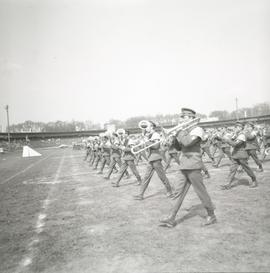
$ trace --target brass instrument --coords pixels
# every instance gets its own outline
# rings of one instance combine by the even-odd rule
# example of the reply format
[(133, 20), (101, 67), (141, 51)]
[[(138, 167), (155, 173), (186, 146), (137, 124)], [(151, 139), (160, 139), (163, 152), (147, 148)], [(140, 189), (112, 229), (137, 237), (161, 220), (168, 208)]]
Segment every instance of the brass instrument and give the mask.
[(125, 135), (126, 131), (125, 133), (125, 129), (121, 128), (117, 129), (116, 133), (120, 136), (121, 136)]
[(149, 129), (151, 125), (151, 123), (147, 120), (143, 120), (139, 122), (138, 127), (142, 130)]
[[(190, 129), (198, 124), (200, 120), (200, 118), (199, 117), (192, 120), (186, 121), (179, 124), (172, 128), (168, 129), (167, 130), (162, 128), (162, 131), (165, 139), (166, 139), (174, 135), (180, 131), (186, 131)], [(158, 144), (165, 140), (163, 139), (162, 138), (154, 142), (148, 143), (146, 142), (148, 141), (142, 141), (138, 144), (132, 147), (131, 152), (136, 155), (144, 151), (157, 144)], [(141, 128), (140, 126), (142, 121), (139, 123), (139, 127)], [(145, 124), (147, 123), (142, 123)]]
[(167, 137), (174, 134), (178, 133), (180, 131), (185, 131), (189, 129), (190, 129), (195, 126), (199, 123), (200, 119), (198, 116), (197, 118), (187, 121), (185, 121), (177, 125), (176, 126), (169, 129), (163, 129), (162, 127), (162, 130), (166, 137)]

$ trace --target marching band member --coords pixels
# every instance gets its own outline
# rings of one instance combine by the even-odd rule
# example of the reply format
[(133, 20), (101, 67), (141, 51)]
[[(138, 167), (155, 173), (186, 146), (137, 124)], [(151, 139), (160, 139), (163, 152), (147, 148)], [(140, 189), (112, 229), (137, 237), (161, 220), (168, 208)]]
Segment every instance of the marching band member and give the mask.
[(135, 144), (135, 141), (132, 135), (128, 138), (126, 138), (126, 139), (123, 146), (121, 146), (122, 151), (124, 152), (122, 159), (123, 159), (123, 164), (122, 164), (119, 172), (119, 176), (116, 182), (111, 184), (114, 187), (119, 187), (119, 184), (124, 175), (127, 171), (127, 169), (129, 166), (131, 170), (137, 179), (137, 185), (140, 185), (141, 183), (141, 178), (139, 173), (137, 169), (134, 160), (135, 162), (135, 157), (131, 151), (132, 146), (136, 145)]
[(104, 136), (101, 143), (100, 147), (102, 151), (102, 156), (100, 172), (99, 170), (98, 174), (102, 174), (103, 172), (103, 170), (106, 164), (109, 165), (110, 165), (110, 161), (111, 145), (108, 135), (104, 135)]
[(207, 131), (204, 135), (203, 139), (202, 140), (201, 145), (202, 155), (207, 154), (210, 159), (211, 159), (212, 163), (214, 163), (214, 158), (211, 154), (210, 149), (211, 144), (211, 140), (208, 132)]
[(90, 152), (89, 161), (88, 159), (89, 165), (92, 160), (94, 155), (93, 149), (94, 145), (93, 146), (94, 140), (91, 136), (91, 139), (89, 140)]
[(146, 173), (141, 186), (140, 192), (139, 194), (134, 196), (135, 201), (136, 200), (143, 200), (143, 196), (145, 191), (147, 188), (154, 173), (154, 171), (156, 171), (160, 179), (163, 183), (167, 191), (167, 195), (168, 197), (172, 197), (172, 189), (168, 179), (166, 175), (161, 162), (162, 158), (162, 157), (159, 150), (160, 146), (160, 135), (155, 130), (157, 125), (153, 122), (151, 122), (146, 130), (148, 134), (148, 143), (153, 143), (158, 142), (157, 144), (149, 148), (148, 166), (147, 167)]
[(89, 166), (93, 166), (93, 165), (95, 162), (97, 158), (98, 154), (98, 138), (99, 137), (95, 136), (93, 141), (92, 148), (92, 157), (89, 162)]
[[(196, 126), (195, 128), (178, 132), (176, 138), (182, 148), (182, 152), (180, 160), (180, 169), (185, 179), (182, 189), (175, 194), (175, 198), (177, 198), (176, 204), (172, 210), (170, 216), (160, 220), (162, 226), (173, 227), (176, 225), (175, 218), (189, 189), (191, 184), (200, 199), (208, 214), (208, 216), (204, 225), (208, 225), (213, 224), (217, 221), (214, 212), (215, 207), (214, 206), (203, 182), (203, 179), (201, 171), (202, 167), (202, 157), (200, 145), (203, 138), (204, 132), (201, 127)], [(182, 117), (185, 122), (192, 121), (196, 116), (196, 111), (186, 108), (182, 108)]]
[[(141, 162), (144, 158), (145, 161), (147, 161), (147, 156), (145, 151), (144, 151), (140, 153), (134, 156), (136, 157), (135, 163), (136, 161), (136, 166), (138, 166), (140, 160)], [(138, 139), (138, 142), (145, 141), (146, 139), (146, 134), (145, 129), (141, 128), (142, 130), (141, 136), (140, 134), (137, 139)]]
[(264, 128), (263, 129), (262, 137), (263, 145), (263, 151), (262, 162), (264, 161), (265, 157), (269, 154), (270, 146), (270, 127), (269, 125)]
[[(210, 137), (210, 141), (212, 148), (212, 155), (214, 159), (216, 153), (219, 149), (220, 143), (220, 141), (219, 141), (215, 138), (218, 133), (219, 135), (219, 132), (217, 128), (215, 128), (212, 132)], [(213, 164), (214, 166), (214, 161)]]
[(101, 142), (102, 136), (99, 136), (99, 137), (96, 143), (96, 156), (94, 164), (94, 166), (93, 170), (96, 170), (100, 161), (101, 161), (102, 157), (102, 153)]
[(223, 137), (226, 133), (226, 128), (221, 128), (219, 134), (217, 134), (214, 138), (220, 143), (217, 146), (219, 151), (218, 155), (219, 155), (216, 163), (213, 164), (214, 167), (218, 168), (218, 167), (221, 162), (221, 160), (225, 157), (225, 153), (229, 159), (231, 159), (231, 155), (230, 146), (228, 143), (224, 142)]
[[(122, 163), (121, 158), (121, 152), (122, 154), (121, 145), (122, 145), (120, 141), (119, 136), (117, 133), (113, 133), (112, 137), (111, 150), (111, 163), (107, 174), (104, 178), (109, 180), (112, 173), (115, 168), (116, 164), (121, 168)], [(129, 175), (127, 171), (126, 172), (127, 177), (129, 177)]]
[(223, 141), (227, 142), (229, 144), (233, 147), (232, 156), (232, 164), (230, 170), (229, 179), (229, 183), (221, 186), (221, 190), (222, 189), (226, 190), (231, 188), (232, 187), (232, 183), (233, 181), (238, 168), (240, 166), (245, 170), (252, 180), (250, 184), (250, 188), (254, 188), (257, 187), (257, 182), (255, 174), (253, 172), (249, 166), (247, 161), (248, 157), (247, 151), (245, 150), (246, 144), (246, 137), (243, 131), (244, 125), (240, 122), (236, 122), (235, 134), (235, 140), (231, 140), (233, 139), (228, 137), (223, 137)]
[(179, 154), (180, 146), (179, 148), (178, 142), (176, 142), (174, 137), (171, 136), (169, 140), (168, 141), (168, 153), (169, 157), (166, 163), (165, 170), (164, 168), (165, 172), (170, 166), (170, 164), (172, 160), (173, 158), (177, 164), (180, 165)]
[(91, 143), (90, 139), (87, 139), (86, 145), (85, 149), (86, 147), (86, 153), (84, 159), (85, 162), (89, 156), (91, 156), (92, 149), (91, 148)]
[(259, 171), (263, 171), (263, 167), (257, 155), (256, 151), (259, 150), (259, 145), (257, 139), (257, 134), (258, 134), (254, 129), (255, 125), (251, 122), (247, 122), (245, 126), (246, 143), (246, 149), (248, 156), (251, 156), (257, 165), (259, 169)]

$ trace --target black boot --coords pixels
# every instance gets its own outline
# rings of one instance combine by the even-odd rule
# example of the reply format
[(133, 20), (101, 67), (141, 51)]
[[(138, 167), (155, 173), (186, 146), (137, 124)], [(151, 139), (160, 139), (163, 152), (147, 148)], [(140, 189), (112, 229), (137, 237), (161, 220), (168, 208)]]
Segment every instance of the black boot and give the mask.
[(138, 194), (140, 195), (134, 195), (133, 198), (135, 200), (143, 200), (144, 199), (142, 194)]
[(254, 188), (258, 187), (258, 184), (256, 180), (254, 180), (254, 182), (253, 180), (249, 186), (249, 188)]
[(207, 215), (206, 220), (203, 224), (203, 226), (205, 226), (213, 224), (217, 222), (216, 215), (215, 217), (214, 210), (212, 209), (207, 209), (208, 217)]
[(161, 224), (159, 225), (162, 226), (172, 228), (176, 226), (177, 222), (176, 224), (175, 217), (170, 216), (159, 220)]

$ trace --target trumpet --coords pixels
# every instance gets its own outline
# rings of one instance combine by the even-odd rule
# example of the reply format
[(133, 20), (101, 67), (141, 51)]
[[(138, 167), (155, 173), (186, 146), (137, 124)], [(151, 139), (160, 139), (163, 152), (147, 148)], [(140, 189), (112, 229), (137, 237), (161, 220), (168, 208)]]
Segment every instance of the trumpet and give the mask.
[[(184, 122), (181, 123), (170, 129), (166, 129), (168, 130), (162, 128), (162, 131), (165, 139), (167, 139), (180, 131), (186, 131), (190, 129), (198, 124), (200, 120), (199, 116), (198, 118)], [(138, 144), (132, 147), (131, 152), (135, 155), (140, 153), (150, 148), (155, 145), (160, 143), (164, 141), (165, 140), (161, 138), (158, 140), (153, 142), (147, 143), (147, 141), (142, 141)]]

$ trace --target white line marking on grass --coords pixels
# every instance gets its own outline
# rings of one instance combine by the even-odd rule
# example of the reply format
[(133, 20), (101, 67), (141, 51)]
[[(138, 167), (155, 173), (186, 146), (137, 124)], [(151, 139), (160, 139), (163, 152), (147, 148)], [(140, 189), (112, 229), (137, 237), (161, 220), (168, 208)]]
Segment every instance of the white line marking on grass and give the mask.
[[(37, 218), (37, 220), (35, 226), (35, 234), (28, 246), (27, 254), (26, 255), (19, 264), (19, 265), (16, 271), (17, 273), (21, 272), (25, 272), (27, 266), (31, 265), (33, 261), (34, 257), (34, 253), (38, 252), (37, 251), (39, 240), (38, 236), (44, 229), (45, 224), (44, 220), (45, 220), (47, 216), (46, 212), (48, 208), (48, 207), (52, 200), (48, 199), (50, 198), (50, 194), (52, 191), (53, 187), (51, 187), (46, 199), (43, 201), (42, 205), (42, 209)], [(57, 181), (60, 175), (64, 160), (64, 155), (63, 155), (59, 164), (55, 177), (54, 176), (54, 181)]]
[(52, 184), (67, 183), (71, 181), (63, 181), (63, 179), (69, 178), (71, 179), (76, 176), (80, 176), (91, 175), (94, 173), (90, 172), (83, 172), (81, 173), (76, 173), (74, 174), (72, 173), (68, 175), (60, 176), (57, 178), (60, 179), (56, 181), (56, 180), (51, 181), (51, 177), (47, 178), (42, 177), (34, 179), (30, 179), (25, 181), (22, 181), (22, 184), (28, 185), (29, 184)]
[(36, 165), (50, 157), (52, 155), (48, 155), (47, 157), (41, 159), (36, 162), (31, 164), (27, 167), (21, 171), (13, 175), (5, 180), (0, 183), (3, 184), (4, 184), (8, 182), (19, 175), (25, 172)]

